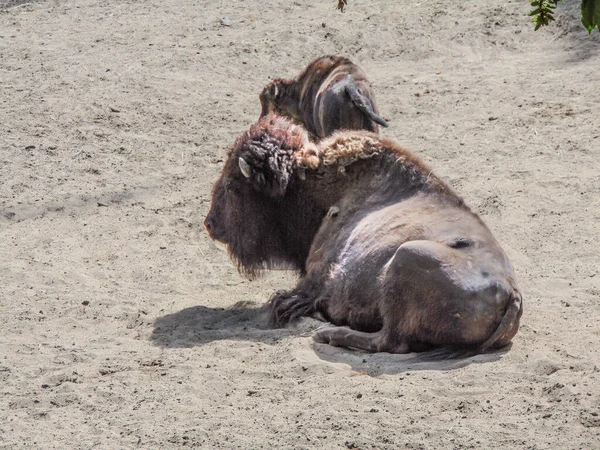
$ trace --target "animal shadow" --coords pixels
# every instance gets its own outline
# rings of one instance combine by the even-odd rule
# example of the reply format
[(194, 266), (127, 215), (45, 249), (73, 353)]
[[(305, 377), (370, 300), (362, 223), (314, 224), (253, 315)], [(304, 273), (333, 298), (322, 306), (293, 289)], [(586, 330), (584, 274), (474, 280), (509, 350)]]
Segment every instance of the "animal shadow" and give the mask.
[(336, 347), (324, 344), (313, 343), (311, 346), (316, 356), (323, 361), (339, 368), (350, 367), (353, 371), (371, 376), (390, 375), (423, 370), (448, 371), (459, 369), (470, 365), (498, 361), (510, 349), (511, 344), (499, 350), (475, 355), (468, 355), (462, 350), (451, 350), (444, 348), (421, 353), (398, 354), (382, 353), (367, 353), (360, 351)]
[[(155, 345), (166, 348), (190, 348), (221, 340), (241, 340), (267, 343), (271, 344), (290, 336), (310, 336), (322, 322), (312, 319), (305, 319), (292, 328), (271, 328), (269, 322), (269, 312), (265, 305), (258, 306), (252, 301), (239, 302), (228, 308), (212, 308), (204, 306), (195, 306), (157, 318), (154, 323), (151, 339)], [(443, 349), (422, 353), (412, 353), (404, 355), (381, 353), (370, 354), (365, 352), (315, 343), (310, 338), (308, 346), (301, 344), (296, 353), (301, 360), (324, 363), (343, 370), (348, 370), (372, 376), (398, 374), (411, 371), (428, 370), (447, 371), (465, 367), (471, 364), (497, 361), (508, 351), (510, 345), (498, 351), (461, 358), (461, 351), (452, 352)]]
[(269, 327), (268, 312), (264, 306), (258, 306), (253, 302), (246, 301), (237, 303), (229, 308), (212, 308), (204, 306), (195, 306), (157, 318), (154, 323), (154, 329), (151, 336), (154, 345), (170, 348), (188, 348), (201, 345), (220, 340), (237, 340), (258, 341), (268, 343), (273, 343), (283, 338), (294, 334), (296, 330), (286, 329), (273, 329)]

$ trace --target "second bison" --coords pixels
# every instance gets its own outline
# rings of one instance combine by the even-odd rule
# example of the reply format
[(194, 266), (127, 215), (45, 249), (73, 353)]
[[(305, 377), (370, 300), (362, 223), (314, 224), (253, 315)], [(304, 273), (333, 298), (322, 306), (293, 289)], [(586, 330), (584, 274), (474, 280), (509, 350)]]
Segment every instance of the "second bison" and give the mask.
[(302, 124), (312, 136), (319, 138), (327, 137), (337, 130), (348, 129), (378, 131), (378, 124), (387, 127), (387, 122), (379, 116), (373, 92), (362, 68), (353, 63), (349, 59), (339, 56), (325, 56), (312, 61), (296, 79), (276, 79), (264, 88), (260, 95), (262, 110), (261, 117), (273, 113), (291, 118), (298, 124)]
[(468, 208), (460, 197), (417, 158), (391, 141), (366, 132), (345, 132), (336, 134), (316, 145), (309, 141), (306, 131), (284, 119), (269, 116), (256, 124), (238, 139), (230, 151), (222, 173), (213, 190), (212, 206), (204, 223), (211, 237), (224, 243), (242, 271), (251, 274), (273, 267), (292, 267), (303, 275), (294, 290), (275, 295), (269, 304), (273, 323), (280, 326), (304, 316), (321, 316), (336, 326), (317, 331), (316, 341), (374, 352), (406, 353), (444, 345), (467, 347), (478, 351), (507, 345), (517, 332), (522, 309), (521, 297), (511, 265), (505, 253), (481, 219)]

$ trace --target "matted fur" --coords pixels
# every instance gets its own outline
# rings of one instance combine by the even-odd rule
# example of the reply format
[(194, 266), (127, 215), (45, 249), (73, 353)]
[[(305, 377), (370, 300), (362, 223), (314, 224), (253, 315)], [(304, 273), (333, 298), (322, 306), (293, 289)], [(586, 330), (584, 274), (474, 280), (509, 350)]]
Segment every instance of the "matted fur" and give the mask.
[(303, 127), (284, 117), (274, 114), (270, 114), (253, 124), (250, 129), (237, 138), (234, 144), (228, 151), (227, 156), (230, 157), (235, 153), (240, 153), (241, 149), (250, 142), (259, 140), (267, 136), (278, 142), (278, 146), (282, 149), (291, 149), (295, 151), (302, 148), (315, 148), (309, 139), (309, 135)]
[(344, 172), (346, 167), (359, 161), (375, 157), (386, 157), (412, 174), (414, 180), (418, 179), (423, 183), (440, 192), (444, 192), (462, 203), (463, 201), (448, 184), (433, 173), (432, 169), (417, 156), (410, 151), (403, 148), (391, 139), (381, 137), (376, 134), (365, 131), (339, 131), (317, 143), (317, 147), (308, 144), (295, 153), (295, 160), (298, 167), (316, 169), (320, 166), (336, 166), (340, 172)]

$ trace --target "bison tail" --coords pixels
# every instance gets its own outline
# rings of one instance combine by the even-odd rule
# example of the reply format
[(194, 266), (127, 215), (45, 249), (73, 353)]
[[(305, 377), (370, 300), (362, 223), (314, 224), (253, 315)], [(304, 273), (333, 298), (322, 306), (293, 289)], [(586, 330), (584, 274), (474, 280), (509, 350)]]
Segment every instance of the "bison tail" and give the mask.
[(509, 303), (499, 325), (491, 336), (484, 342), (474, 347), (466, 348), (459, 346), (446, 346), (430, 350), (416, 356), (408, 362), (412, 363), (437, 362), (452, 360), (464, 360), (482, 353), (491, 348), (496, 347), (496, 348), (506, 346), (516, 333), (522, 311), (522, 297), (518, 292), (514, 292), (509, 299)]
[(488, 339), (478, 346), (478, 351), (483, 352), (491, 347), (501, 347), (507, 345), (515, 334), (518, 328), (520, 316), (522, 315), (522, 299), (521, 294), (517, 292), (513, 292), (509, 299), (509, 303), (499, 325), (493, 334)]
[(278, 293), (269, 301), (268, 306), (270, 313), (270, 318), (272, 326), (277, 327), (283, 327), (289, 323), (296, 321), (303, 317), (307, 317), (315, 314), (315, 305), (313, 299), (301, 293)]
[(373, 121), (378, 124), (384, 127), (389, 127), (389, 124), (382, 118), (374, 112), (370, 103), (366, 97), (359, 92), (352, 78), (350, 81), (346, 86), (346, 91), (352, 101), (359, 110)]

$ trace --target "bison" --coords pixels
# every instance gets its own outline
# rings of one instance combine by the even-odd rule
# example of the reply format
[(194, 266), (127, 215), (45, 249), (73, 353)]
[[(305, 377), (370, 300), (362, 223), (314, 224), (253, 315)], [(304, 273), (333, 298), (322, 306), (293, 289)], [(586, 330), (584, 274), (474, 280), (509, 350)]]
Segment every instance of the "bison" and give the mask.
[(302, 124), (312, 136), (319, 138), (327, 137), (337, 130), (346, 129), (366, 130), (374, 132), (378, 131), (378, 124), (387, 127), (388, 123), (379, 116), (373, 92), (362, 68), (352, 63), (349, 59), (338, 56), (325, 56), (312, 61), (296, 79), (275, 79), (261, 91), (260, 98), (262, 109), (261, 118), (273, 113), (291, 118), (298, 124)]
[(225, 244), (242, 272), (253, 276), (268, 268), (285, 267), (297, 270), (302, 275), (294, 290), (274, 294), (268, 305), (273, 325), (281, 326), (305, 316), (321, 317), (335, 325), (317, 331), (314, 338), (318, 342), (375, 352), (405, 353), (443, 346), (459, 347), (471, 353), (506, 346), (517, 332), (522, 311), (522, 300), (509, 259), (485, 224), (452, 189), (415, 156), (392, 141), (364, 131), (339, 132), (317, 144), (311, 142), (305, 130), (284, 118), (267, 115), (239, 137), (229, 152), (222, 174), (214, 186), (211, 207), (204, 223), (211, 237)]

